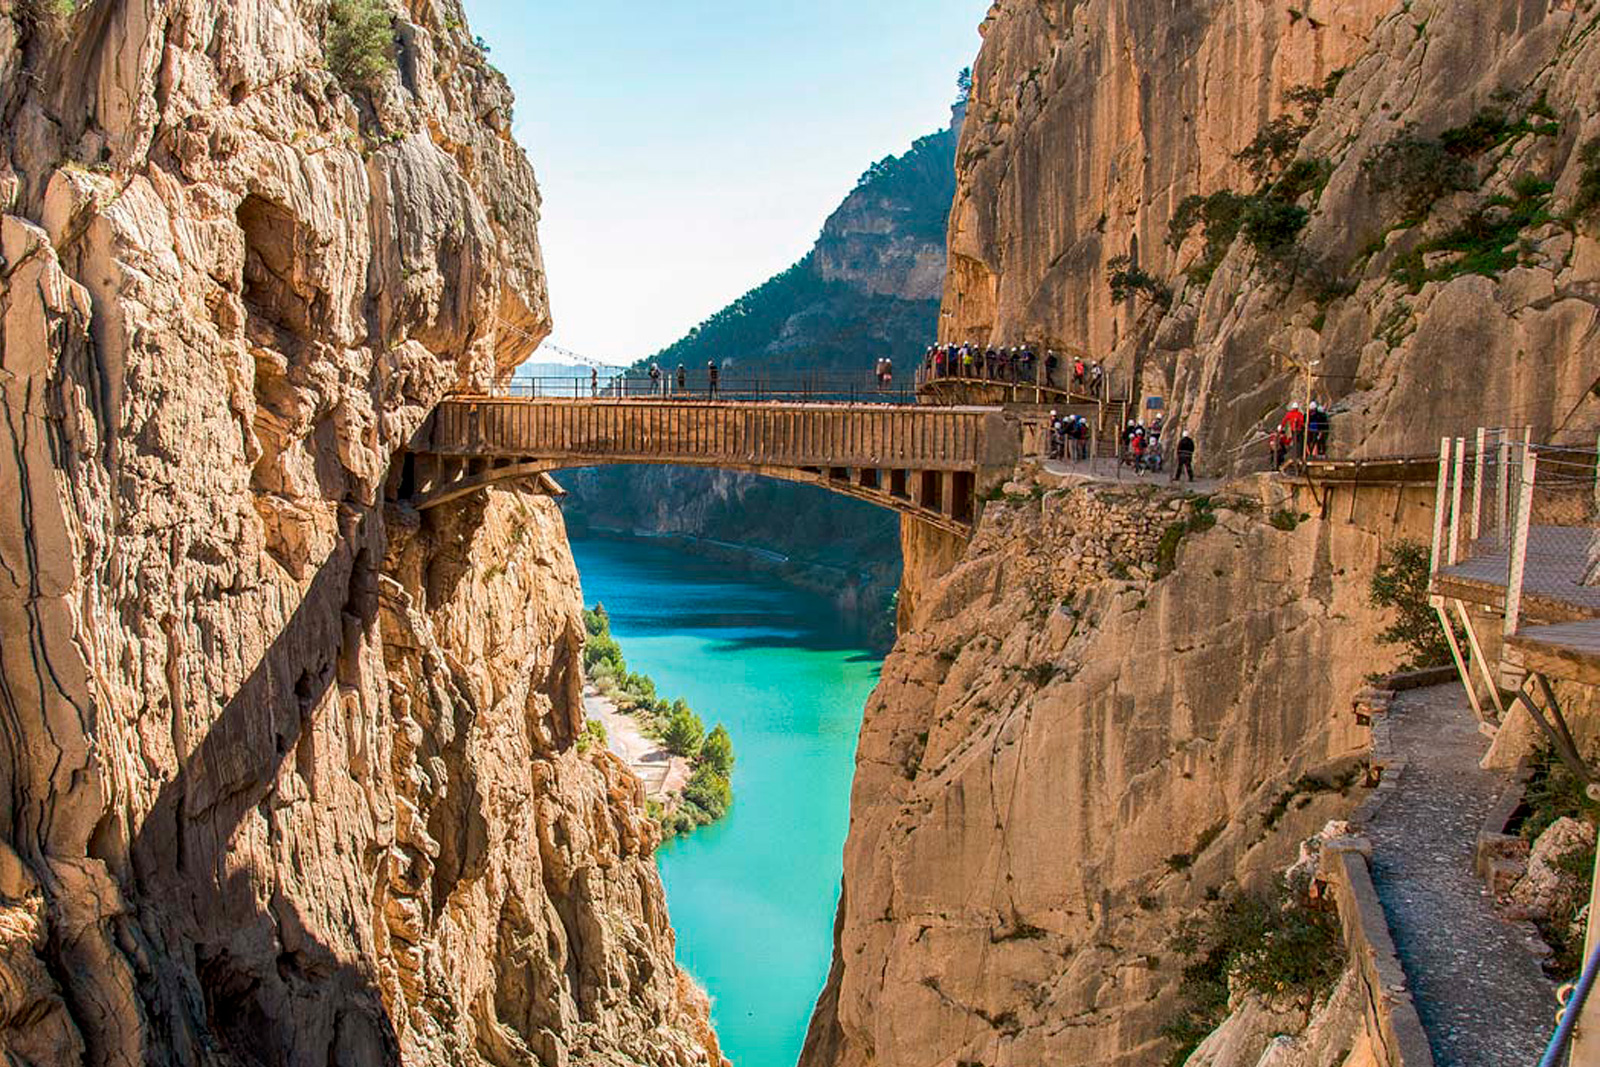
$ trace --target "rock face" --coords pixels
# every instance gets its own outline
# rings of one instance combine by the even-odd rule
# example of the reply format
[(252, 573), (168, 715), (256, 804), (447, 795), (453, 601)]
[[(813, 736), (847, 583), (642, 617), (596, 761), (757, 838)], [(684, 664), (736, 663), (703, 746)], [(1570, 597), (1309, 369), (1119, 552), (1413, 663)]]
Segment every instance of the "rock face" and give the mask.
[(676, 968), (641, 797), (620, 766), (574, 751), (579, 634), (576, 579), (553, 503), (500, 496), (422, 516), (383, 501), (392, 461), (443, 394), (512, 368), (548, 330), (533, 171), (510, 137), (510, 92), (473, 44), (457, 4), (412, 3), (393, 13), (394, 72), (370, 90), (345, 87), (323, 59), (323, 10), (255, 0), (218, 6), (194, 0), (100, 0), (68, 15), (49, 3), (10, 4), (0, 16), (0, 103), (8, 120), (0, 177), (0, 377), (6, 445), (0, 457), (0, 753), (0, 1047), (38, 1064), (487, 1062), (718, 1063), (704, 1002)]
[[(1476, 425), (1532, 425), (1537, 436), (1591, 442), (1600, 420), (1592, 339), (1600, 320), (1600, 211), (1567, 214), (1599, 177), (1581, 149), (1600, 136), (1589, 93), (1600, 65), (1593, 12), (1575, 3), (1516, 0), (1318, 0), (1290, 5), (1257, 0), (999, 0), (990, 11), (958, 159), (942, 336), (1086, 349), (1144, 394), (1165, 396), (1169, 414), (1198, 431), (1201, 464), (1216, 469), (1257, 459), (1229, 453), (1311, 384), (1315, 397), (1340, 405), (1334, 421), (1335, 450), (1426, 452), (1442, 433), (1471, 433)], [(1253, 243), (1249, 220), (1223, 228), (1210, 264), (1203, 220), (1173, 226), (1188, 198), (1266, 194), (1281, 223), (1297, 208), (1310, 213), (1303, 229), (1269, 253), (1273, 232)], [(1452, 129), (1451, 150), (1401, 152), (1400, 179), (1385, 187), (1368, 160), (1401, 137), (1431, 143)], [(1111, 274), (1130, 265), (1144, 272), (1149, 286), (1121, 304), (1112, 299)], [(1407, 203), (1417, 186), (1449, 167), (1452, 180), (1436, 201)], [(1254, 143), (1270, 150), (1261, 171), (1238, 156)], [(1292, 188), (1281, 183), (1293, 160), (1302, 164)]]
[(1210, 526), (1202, 506), (1141, 487), (1036, 487), (989, 505), (975, 540), (950, 563), (951, 546), (926, 538), (908, 539), (907, 626), (864, 713), (833, 968), (814, 1017), (802, 1063), (808, 1067), (934, 1062), (1135, 1065), (1161, 1061), (1182, 969), (1168, 940), (1181, 920), (1232, 879), (1251, 885), (1296, 858), (1299, 842), (1352, 802), (1327, 786), (1368, 744), (1348, 708), (1366, 673), (1390, 659), (1369, 641), (1379, 627), (1360, 584), (1337, 576), (1370, 572), (1380, 557), (1383, 537), (1340, 521), (1278, 528), (1245, 496), (1219, 498)]

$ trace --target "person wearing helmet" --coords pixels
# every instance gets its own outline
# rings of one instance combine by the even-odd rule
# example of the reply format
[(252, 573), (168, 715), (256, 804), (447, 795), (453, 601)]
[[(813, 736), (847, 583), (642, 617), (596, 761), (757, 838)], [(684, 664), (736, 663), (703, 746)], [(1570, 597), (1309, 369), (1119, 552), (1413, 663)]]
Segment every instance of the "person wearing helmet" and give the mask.
[(1286, 437), (1291, 456), (1300, 459), (1305, 458), (1306, 436), (1306, 417), (1298, 402), (1292, 402), (1279, 427), (1279, 432)]
[(719, 368), (715, 360), (709, 360), (707, 366), (707, 393), (708, 399), (716, 399), (719, 387)]
[(1176, 461), (1172, 477), (1173, 482), (1179, 481), (1183, 473), (1187, 472), (1190, 481), (1194, 482), (1195, 478), (1192, 464), (1195, 451), (1195, 443), (1186, 429), (1181, 434), (1176, 447)]

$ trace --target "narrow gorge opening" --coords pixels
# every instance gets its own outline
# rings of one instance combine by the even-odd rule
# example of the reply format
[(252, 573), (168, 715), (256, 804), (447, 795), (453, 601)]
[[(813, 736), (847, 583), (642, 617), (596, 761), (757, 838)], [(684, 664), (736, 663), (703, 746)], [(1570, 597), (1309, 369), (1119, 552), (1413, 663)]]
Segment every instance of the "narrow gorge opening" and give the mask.
[[(668, 839), (656, 852), (677, 939), (678, 961), (708, 990), (723, 1051), (739, 1067), (788, 1067), (798, 1060), (813, 1006), (829, 971), (857, 737), (866, 700), (876, 682), (891, 628), (900, 561), (897, 516), (811, 487), (680, 468), (610, 468), (563, 472), (564, 508), (587, 608), (602, 605), (630, 673), (648, 676), (662, 701), (684, 700), (709, 730), (721, 722), (730, 734), (735, 755), (732, 805), (721, 819)], [(638, 738), (618, 737), (641, 720), (623, 716), (591, 680), (584, 700), (591, 719), (605, 722), (608, 747), (631, 760), (654, 806), (670, 819), (670, 772), (654, 755), (638, 755)], [(780, 552), (770, 534), (781, 525), (789, 527)]]

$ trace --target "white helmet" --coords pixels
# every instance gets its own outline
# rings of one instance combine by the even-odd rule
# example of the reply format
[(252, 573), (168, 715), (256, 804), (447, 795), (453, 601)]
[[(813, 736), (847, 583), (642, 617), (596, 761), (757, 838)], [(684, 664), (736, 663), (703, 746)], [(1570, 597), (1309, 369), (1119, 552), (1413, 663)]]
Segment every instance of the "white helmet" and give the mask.
[(1297, 401), (1290, 404), (1290, 411), (1295, 411), (1300, 410), (1300, 405)]

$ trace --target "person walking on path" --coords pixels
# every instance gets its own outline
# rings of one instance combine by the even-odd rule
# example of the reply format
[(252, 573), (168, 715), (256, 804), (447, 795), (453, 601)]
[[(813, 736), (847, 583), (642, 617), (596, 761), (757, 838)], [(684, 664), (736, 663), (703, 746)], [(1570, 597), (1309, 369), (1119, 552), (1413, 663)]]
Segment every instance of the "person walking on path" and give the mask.
[(1305, 449), (1306, 417), (1298, 402), (1293, 402), (1290, 406), (1279, 426), (1279, 433), (1288, 439), (1292, 456), (1298, 459), (1305, 459)]
[(681, 362), (676, 371), (676, 387), (679, 394), (687, 394), (687, 375), (686, 368)]
[(652, 385), (652, 394), (659, 396), (663, 395), (663, 377), (662, 372), (658, 364), (652, 363), (649, 371), (649, 375)]
[(591, 398), (597, 397), (598, 393), (598, 370), (591, 367), (590, 380)]
[(1329, 423), (1329, 411), (1313, 401), (1307, 420), (1308, 444), (1310, 455), (1317, 458), (1326, 458)]
[(1176, 461), (1172, 477), (1173, 483), (1178, 481), (1186, 471), (1189, 479), (1192, 483), (1195, 479), (1192, 463), (1195, 450), (1195, 443), (1187, 431), (1183, 431), (1176, 447)]
[(707, 368), (707, 394), (708, 400), (715, 400), (718, 394), (719, 380), (719, 368), (715, 361), (708, 361)]

